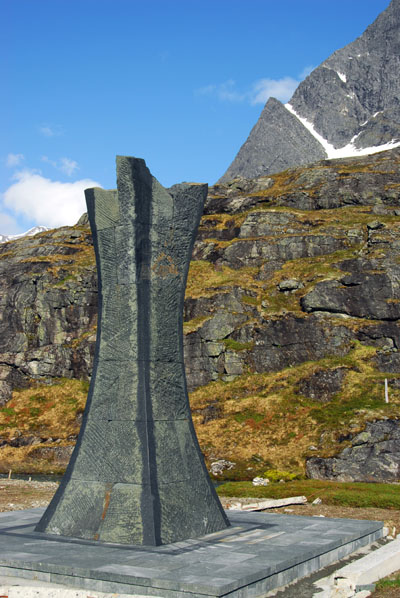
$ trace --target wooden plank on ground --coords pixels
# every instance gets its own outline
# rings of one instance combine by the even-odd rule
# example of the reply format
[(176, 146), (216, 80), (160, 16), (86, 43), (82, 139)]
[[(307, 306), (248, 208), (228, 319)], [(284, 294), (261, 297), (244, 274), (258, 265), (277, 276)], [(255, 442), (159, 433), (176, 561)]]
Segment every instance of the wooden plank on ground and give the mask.
[(232, 503), (229, 508), (231, 510), (254, 511), (258, 511), (267, 509), (280, 507), (289, 505), (300, 504), (306, 504), (308, 499), (304, 496), (297, 496), (295, 497), (290, 497), (278, 499), (269, 499), (246, 504), (245, 503), (237, 502)]

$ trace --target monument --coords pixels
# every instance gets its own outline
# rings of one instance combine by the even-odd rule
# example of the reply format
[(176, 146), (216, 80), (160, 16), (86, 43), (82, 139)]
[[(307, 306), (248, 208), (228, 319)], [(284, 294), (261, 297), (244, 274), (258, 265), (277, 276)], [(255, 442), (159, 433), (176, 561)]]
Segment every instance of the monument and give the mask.
[(143, 159), (117, 156), (117, 190), (89, 189), (85, 192), (97, 261), (99, 302), (97, 342), (90, 388), (80, 433), (68, 467), (57, 492), (36, 527), (36, 532), (122, 544), (155, 546), (198, 537), (225, 529), (229, 523), (207, 473), (192, 423), (184, 373), (182, 315), (185, 288), (192, 249), (207, 193), (207, 185), (182, 183), (167, 190), (152, 176)]

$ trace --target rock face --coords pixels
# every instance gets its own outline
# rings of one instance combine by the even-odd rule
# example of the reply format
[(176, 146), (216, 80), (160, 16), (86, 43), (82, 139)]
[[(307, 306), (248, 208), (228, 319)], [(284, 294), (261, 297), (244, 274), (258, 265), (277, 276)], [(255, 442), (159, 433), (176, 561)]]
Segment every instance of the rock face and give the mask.
[(327, 458), (308, 458), (306, 468), (308, 477), (316, 479), (333, 479), (344, 482), (355, 481), (382, 482), (397, 482), (400, 477), (400, 420), (389, 420), (371, 422), (366, 425), (365, 431), (357, 434), (351, 439), (351, 444), (335, 457)]
[(392, 0), (388, 7), (354, 42), (335, 52), (309, 75), (297, 88), (288, 105), (284, 106), (276, 99), (270, 98), (263, 110), (258, 121), (233, 162), (220, 180), (224, 182), (240, 176), (251, 178), (276, 172), (292, 166), (304, 164), (326, 157), (343, 156), (350, 156), (361, 150), (400, 141), (400, 0)]
[[(400, 268), (397, 264), (383, 264), (382, 260), (367, 261), (360, 259), (346, 260), (340, 264), (340, 269), (348, 269), (348, 273), (338, 279), (317, 283), (312, 291), (305, 295), (302, 299), (302, 306), (305, 311), (312, 312), (325, 312), (343, 314), (360, 318), (367, 318), (381, 320), (397, 321), (400, 317), (400, 305), (396, 302), (399, 296)], [(377, 272), (373, 271), (375, 265)]]
[(361, 148), (381, 145), (400, 137), (400, 83), (399, 79), (400, 67), (400, 0), (392, 0), (388, 6), (358, 39), (333, 54), (299, 85), (289, 103), (299, 115), (313, 123), (318, 133), (336, 148), (344, 147), (356, 136), (354, 147)]
[[(360, 158), (325, 161), (252, 180), (240, 179), (210, 188), (192, 257), (184, 306), (184, 347), (187, 382), (192, 395), (192, 411), (201, 445), (212, 463), (222, 458), (237, 464), (246, 457), (246, 472), (261, 452), (265, 461), (276, 453), (281, 460), (282, 450), (266, 433), (275, 425), (296, 426), (296, 419), (283, 416), (292, 408), (309, 419), (296, 434), (290, 428), (279, 442), (305, 456), (310, 445), (318, 446), (312, 457), (333, 457), (340, 442), (331, 449), (319, 439), (326, 428), (339, 436), (352, 430), (361, 431), (367, 421), (388, 417), (395, 420), (400, 398), (400, 313), (399, 309), (400, 259), (400, 148)], [(78, 226), (53, 230), (0, 245), (1, 290), (0, 348), (1, 434), (6, 446), (21, 435), (15, 434), (18, 422), (13, 425), (11, 391), (34, 383), (50, 383), (60, 378), (89, 378), (94, 351), (97, 310), (96, 274), (91, 236), (84, 219)], [(391, 400), (386, 407), (383, 400), (383, 378), (388, 377)], [(282, 402), (273, 419), (269, 395)], [(22, 438), (39, 435), (44, 441), (47, 433), (22, 430)], [(278, 470), (290, 467), (280, 460)]]
[(323, 147), (298, 119), (278, 100), (272, 97), (267, 102), (257, 122), (251, 131), (249, 136), (230, 166), (219, 182), (225, 182), (241, 176), (251, 178), (281, 171), (289, 166), (305, 164), (325, 158), (326, 153)]
[(10, 398), (12, 388), (25, 386), (30, 379), (47, 380), (56, 377), (66, 377), (87, 378), (91, 372), (95, 341), (97, 317), (97, 282), (91, 235), (86, 227), (65, 227), (0, 245), (0, 274), (2, 283), (0, 293), (0, 405)]
[[(400, 236), (396, 217), (400, 212), (400, 149), (369, 157), (323, 162), (307, 169), (294, 169), (264, 185), (256, 181), (243, 181), (244, 192), (236, 184), (211, 187), (193, 254), (193, 269), (203, 265), (217, 274), (227, 268), (239, 274), (225, 286), (219, 283), (191, 294), (191, 276), (184, 306), (186, 363), (189, 390), (222, 376), (229, 377), (242, 373), (248, 366), (259, 372), (270, 371), (348, 348), (353, 338), (371, 338), (372, 322), (374, 343), (395, 348), (400, 309), (398, 304), (400, 272), (397, 257), (400, 253)], [(27, 237), (0, 245), (1, 267), (0, 376), (3, 403), (10, 398), (12, 388), (24, 386), (31, 379), (48, 380), (54, 377), (87, 378), (91, 373), (97, 316), (97, 284), (91, 236), (86, 225), (43, 232), (35, 237)], [(303, 276), (292, 278), (285, 275), (285, 263), (298, 261), (298, 265), (319, 259), (326, 262), (326, 276), (318, 276), (310, 282)], [(361, 323), (356, 335), (346, 325), (347, 321), (333, 316), (354, 318)], [(289, 303), (296, 300), (291, 310), (280, 309), (279, 304)], [(391, 355), (390, 368), (397, 370), (397, 363)], [(251, 269), (250, 276), (243, 280), (240, 273)], [(379, 362), (388, 364), (388, 355)]]

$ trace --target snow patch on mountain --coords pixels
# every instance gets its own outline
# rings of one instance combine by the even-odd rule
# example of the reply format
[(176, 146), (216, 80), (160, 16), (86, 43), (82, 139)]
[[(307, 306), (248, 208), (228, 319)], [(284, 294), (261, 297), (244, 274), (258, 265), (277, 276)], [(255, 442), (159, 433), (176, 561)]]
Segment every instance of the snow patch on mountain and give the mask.
[(396, 142), (393, 140), (383, 145), (370, 147), (359, 149), (354, 146), (354, 142), (358, 134), (351, 139), (350, 143), (340, 148), (336, 148), (331, 144), (316, 131), (312, 123), (298, 114), (289, 103), (284, 105), (286, 109), (298, 119), (303, 125), (323, 147), (327, 155), (327, 159), (334, 159), (367, 155), (391, 149), (400, 146), (400, 142)]
[(15, 235), (4, 235), (0, 234), (0, 243), (2, 243), (18, 239), (19, 238), (26, 236), (32, 236), (38, 234), (38, 233), (47, 231), (50, 228), (43, 226), (36, 226), (23, 233), (22, 233)]

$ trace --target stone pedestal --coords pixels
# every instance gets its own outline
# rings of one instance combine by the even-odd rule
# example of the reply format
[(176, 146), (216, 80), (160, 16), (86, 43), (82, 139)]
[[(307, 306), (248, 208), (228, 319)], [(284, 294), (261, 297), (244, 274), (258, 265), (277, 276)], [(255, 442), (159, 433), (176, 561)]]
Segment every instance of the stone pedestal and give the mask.
[(202, 536), (226, 528), (229, 524), (207, 473), (193, 427), (187, 395), (183, 358), (182, 310), (188, 269), (194, 240), (207, 192), (207, 185), (181, 184), (165, 190), (152, 175), (142, 159), (117, 157), (117, 190), (88, 189), (85, 193), (96, 253), (99, 287), (99, 312), (96, 353), (87, 404), (79, 437), (67, 471), (53, 500), (36, 527), (36, 531), (104, 542), (154, 546)]

